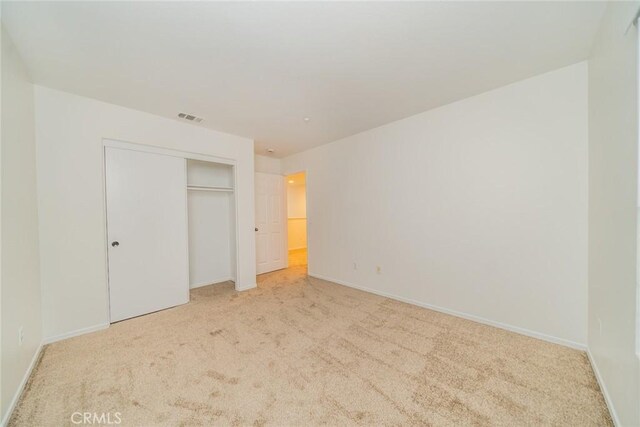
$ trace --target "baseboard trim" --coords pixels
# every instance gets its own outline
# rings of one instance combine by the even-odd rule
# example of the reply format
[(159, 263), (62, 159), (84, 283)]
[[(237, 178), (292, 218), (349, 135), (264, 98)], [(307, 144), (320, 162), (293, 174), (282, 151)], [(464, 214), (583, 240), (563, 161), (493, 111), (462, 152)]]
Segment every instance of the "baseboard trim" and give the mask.
[(254, 284), (246, 286), (244, 286), (240, 287), (236, 285), (235, 290), (240, 292), (252, 289), (257, 288), (257, 284), (254, 283)]
[(190, 289), (195, 289), (201, 287), (217, 284), (224, 282), (230, 281), (234, 281), (231, 277), (227, 276), (229, 277), (225, 277), (204, 282), (194, 284), (190, 284)]
[(368, 288), (314, 273), (309, 272), (308, 275), (313, 277), (374, 294), (410, 304), (440, 312), (446, 314), (462, 318), (513, 332), (523, 335), (583, 351), (587, 350), (586, 345), (578, 343), (568, 340), (533, 331), (523, 328), (487, 319), (477, 316), (437, 306), (384, 292), (379, 291)]
[(589, 361), (594, 372), (595, 376), (605, 400), (607, 406), (612, 419), (615, 426), (620, 426), (622, 425), (615, 410), (612, 400), (605, 384), (602, 377), (591, 351), (588, 348), (586, 351)]
[(18, 403), (26, 385), (40, 357), (43, 348), (43, 344), (40, 344), (32, 358), (32, 359), (14, 396), (0, 424), (1, 427), (6, 427)]
[(109, 323), (100, 324), (72, 331), (62, 334), (50, 337), (43, 338), (43, 345), (50, 344), (59, 341), (93, 332), (105, 329), (109, 327)]

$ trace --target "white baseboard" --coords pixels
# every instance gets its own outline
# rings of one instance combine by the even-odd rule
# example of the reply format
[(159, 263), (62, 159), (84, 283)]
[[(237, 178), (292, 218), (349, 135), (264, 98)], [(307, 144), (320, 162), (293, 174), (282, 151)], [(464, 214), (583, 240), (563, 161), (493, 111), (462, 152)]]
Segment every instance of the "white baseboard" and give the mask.
[(340, 280), (309, 272), (308, 275), (313, 277), (374, 294), (421, 307), (473, 321), (502, 329), (528, 336), (549, 342), (584, 351), (588, 350), (586, 345), (578, 343), (568, 340), (533, 331), (523, 328), (487, 319), (473, 315), (437, 306), (407, 298), (375, 290)]
[(190, 289), (193, 289), (205, 286), (221, 283), (221, 282), (234, 281), (232, 278), (227, 276), (228, 277), (225, 277), (208, 281), (194, 284), (190, 284)]
[(254, 284), (256, 283), (245, 286), (239, 286), (236, 284), (235, 290), (238, 291), (244, 291), (252, 289), (257, 288), (257, 284)]
[(587, 355), (604, 398), (615, 426), (619, 426), (623, 425), (620, 422), (614, 407), (612, 400), (605, 384), (602, 377), (591, 351), (588, 348), (586, 351)]
[(15, 408), (30, 377), (32, 372), (38, 361), (42, 351), (43, 345), (42, 343), (37, 349), (22, 379), (18, 388), (15, 393), (7, 410), (0, 424), (0, 427), (5, 427), (8, 423)]
[(104, 323), (72, 331), (62, 334), (54, 336), (43, 338), (43, 345), (52, 343), (66, 339), (85, 334), (105, 329), (109, 327), (109, 323)]

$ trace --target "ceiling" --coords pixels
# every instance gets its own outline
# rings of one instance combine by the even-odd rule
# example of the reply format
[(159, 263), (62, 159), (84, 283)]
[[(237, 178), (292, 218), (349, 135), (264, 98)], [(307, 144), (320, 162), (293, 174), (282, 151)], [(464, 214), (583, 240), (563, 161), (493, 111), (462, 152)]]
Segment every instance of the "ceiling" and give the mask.
[(606, 5), (599, 2), (162, 2), (2, 2), (2, 19), (37, 84), (172, 118), (181, 111), (205, 118), (200, 126), (255, 139), (256, 154), (266, 154), (267, 147), (275, 149), (274, 157), (282, 157), (513, 82), (586, 59)]

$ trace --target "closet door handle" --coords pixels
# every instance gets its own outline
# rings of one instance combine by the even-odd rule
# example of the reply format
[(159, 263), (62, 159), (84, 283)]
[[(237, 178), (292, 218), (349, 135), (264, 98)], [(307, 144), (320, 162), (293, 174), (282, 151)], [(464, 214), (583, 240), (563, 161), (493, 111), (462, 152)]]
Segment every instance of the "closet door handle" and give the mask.
[(119, 246), (119, 242), (117, 241), (115, 241), (111, 243), (112, 248), (113, 247), (115, 247)]
[(255, 232), (259, 231), (259, 230), (256, 226), (255, 231)]

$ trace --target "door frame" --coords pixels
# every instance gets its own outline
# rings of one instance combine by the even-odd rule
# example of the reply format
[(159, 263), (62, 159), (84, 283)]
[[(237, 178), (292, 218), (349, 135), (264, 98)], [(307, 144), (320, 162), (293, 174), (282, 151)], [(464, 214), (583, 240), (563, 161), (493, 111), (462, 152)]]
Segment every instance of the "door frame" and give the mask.
[[(108, 325), (112, 324), (111, 323), (110, 290), (109, 274), (108, 237), (106, 175), (106, 147), (170, 156), (181, 158), (186, 162), (188, 160), (197, 160), (224, 164), (232, 166), (232, 170), (234, 190), (234, 202), (235, 228), (234, 233), (236, 242), (235, 247), (235, 256), (236, 262), (235, 281), (236, 287), (239, 275), (239, 248), (238, 223), (238, 197), (237, 174), (237, 162), (233, 159), (204, 154), (166, 148), (147, 144), (143, 144), (123, 141), (110, 138), (102, 138), (101, 151), (101, 165), (102, 169), (103, 231), (105, 252), (106, 280), (106, 295), (108, 319)], [(187, 277), (189, 277), (189, 257), (188, 238), (186, 251), (187, 257)], [(187, 192), (185, 187), (185, 197), (184, 206), (188, 222), (188, 217)], [(187, 171), (185, 166), (185, 183)]]

